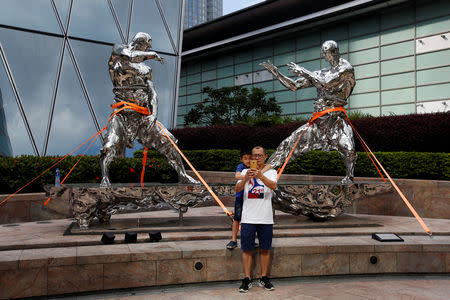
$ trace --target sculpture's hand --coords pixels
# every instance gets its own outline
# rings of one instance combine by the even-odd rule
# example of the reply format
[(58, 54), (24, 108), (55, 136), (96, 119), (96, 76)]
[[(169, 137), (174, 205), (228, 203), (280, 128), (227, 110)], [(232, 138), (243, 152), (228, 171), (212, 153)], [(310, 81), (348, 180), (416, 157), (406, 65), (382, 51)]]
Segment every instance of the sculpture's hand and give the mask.
[(303, 75), (307, 74), (307, 70), (303, 67), (299, 66), (296, 64), (292, 62), (291, 62), (286, 65), (290, 68), (288, 68), (288, 71), (296, 75), (301, 76), (305, 76)]
[(263, 62), (259, 64), (261, 66), (265, 68), (269, 71), (274, 75), (277, 75), (278, 74), (278, 70), (276, 66), (273, 65), (270, 61), (269, 59), (267, 62)]
[(157, 54), (156, 55), (155, 60), (161, 62), (159, 63), (164, 64), (164, 58), (162, 57)]

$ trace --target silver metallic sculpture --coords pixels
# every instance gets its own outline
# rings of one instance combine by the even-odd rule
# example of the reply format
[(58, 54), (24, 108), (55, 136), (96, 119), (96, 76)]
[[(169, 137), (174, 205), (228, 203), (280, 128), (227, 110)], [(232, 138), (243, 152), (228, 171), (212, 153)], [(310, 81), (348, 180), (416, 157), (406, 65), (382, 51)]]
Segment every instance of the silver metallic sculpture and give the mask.
[[(322, 44), (321, 53), (322, 57), (330, 63), (330, 67), (312, 72), (292, 62), (288, 64), (290, 72), (300, 77), (294, 80), (280, 73), (277, 68), (269, 61), (260, 64), (271, 72), (282, 84), (293, 91), (314, 86), (317, 90), (317, 98), (314, 103), (314, 112), (318, 113), (327, 109), (333, 109), (345, 106), (355, 84), (354, 69), (348, 61), (340, 57), (339, 49), (336, 41), (327, 41)], [(312, 150), (320, 150), (325, 151), (336, 150), (343, 156), (346, 169), (346, 176), (341, 180), (343, 184), (353, 183), (355, 162), (357, 158), (351, 125), (347, 124), (345, 112), (340, 111), (330, 111), (309, 124), (301, 126), (282, 142), (268, 161), (274, 168), (283, 164), (297, 140), (300, 134), (303, 134), (291, 157), (291, 161), (303, 154)]]
[[(100, 163), (102, 175), (101, 187), (110, 187), (108, 168), (114, 157), (124, 157), (126, 147), (133, 148), (134, 139), (146, 147), (154, 148), (167, 157), (169, 163), (178, 173), (180, 182), (187, 183), (199, 183), (186, 173), (180, 156), (160, 127), (155, 124), (158, 108), (157, 95), (152, 80), (152, 69), (142, 62), (151, 58), (162, 63), (165, 61), (155, 52), (150, 50), (152, 41), (150, 35), (146, 33), (138, 32), (129, 45), (114, 45), (111, 56), (108, 63), (110, 76), (113, 84), (114, 100), (118, 103), (123, 101), (134, 104), (147, 109), (150, 114), (146, 115), (131, 109), (122, 110), (113, 116), (108, 124), (105, 141), (101, 150)], [(172, 140), (177, 141), (165, 127), (164, 130)], [(121, 108), (117, 107), (115, 111)]]

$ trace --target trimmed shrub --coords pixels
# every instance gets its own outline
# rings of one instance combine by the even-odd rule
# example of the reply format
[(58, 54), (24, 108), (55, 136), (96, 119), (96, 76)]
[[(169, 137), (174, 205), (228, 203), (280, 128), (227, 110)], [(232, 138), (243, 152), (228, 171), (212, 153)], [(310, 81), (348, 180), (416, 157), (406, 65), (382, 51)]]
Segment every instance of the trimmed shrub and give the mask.
[[(450, 180), (450, 153), (396, 152), (375, 152), (377, 157), (392, 177), (397, 178), (405, 178)], [(55, 163), (61, 157), (44, 157), (22, 156), (14, 158), (0, 158), (0, 194), (13, 193)], [(292, 174), (330, 175), (345, 176), (345, 167), (341, 156), (336, 152), (327, 153), (319, 151), (312, 151), (298, 158), (286, 166), (285, 173)], [(216, 171), (234, 171), (239, 162), (240, 150), (188, 150), (183, 152), (197, 170)], [(112, 182), (119, 183), (139, 182), (142, 165), (142, 151), (136, 151), (134, 158), (115, 159), (110, 168), (110, 178)], [(177, 174), (168, 164), (166, 158), (156, 151), (149, 151), (145, 175), (145, 182), (177, 182)], [(77, 166), (67, 179), (66, 183), (99, 183), (101, 174), (97, 156), (83, 156)], [(358, 158), (355, 170), (355, 176), (368, 177), (379, 177), (378, 173), (365, 152), (358, 152)], [(25, 188), (22, 192), (42, 192), (44, 185), (54, 183), (55, 167), (34, 182)], [(62, 180), (80, 156), (66, 158), (59, 166)], [(272, 154), (274, 150), (268, 150), (268, 155)]]
[[(353, 120), (352, 123), (356, 129), (373, 151), (404, 151), (427, 152), (448, 152), (450, 144), (450, 112), (445, 113), (421, 114), (395, 116), (375, 117)], [(180, 148), (184, 150), (217, 149), (249, 149), (257, 144), (261, 144), (267, 148), (275, 149), (280, 143), (284, 139), (306, 122), (294, 122), (266, 128), (242, 126), (218, 126), (175, 129), (171, 131), (178, 140)], [(355, 136), (355, 143), (358, 151), (364, 151), (359, 142)]]

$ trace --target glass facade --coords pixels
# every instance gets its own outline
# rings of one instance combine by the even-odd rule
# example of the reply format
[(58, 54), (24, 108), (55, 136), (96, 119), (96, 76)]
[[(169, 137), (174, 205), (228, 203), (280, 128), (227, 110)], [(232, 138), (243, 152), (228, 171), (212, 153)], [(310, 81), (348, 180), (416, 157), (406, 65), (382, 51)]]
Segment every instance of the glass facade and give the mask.
[(186, 29), (200, 24), (205, 22), (210, 21), (223, 15), (223, 0), (185, 0), (185, 7), (184, 28)]
[(271, 96), (275, 97), (283, 110), (283, 115), (294, 117), (309, 117), (313, 110), (313, 102), (316, 97), (316, 88), (307, 88), (293, 92), (288, 90), (258, 65), (262, 62), (269, 60), (273, 62), (283, 74), (289, 75), (286, 64), (292, 61), (313, 71), (329, 66), (327, 62), (320, 58), (320, 49), (322, 42), (330, 39), (337, 40), (343, 58), (347, 59), (354, 66), (357, 83), (347, 106), (348, 111), (356, 110), (376, 116), (395, 114), (404, 114), (450, 110), (450, 1), (411, 1), (399, 6), (387, 8), (370, 13), (307, 29), (299, 28), (296, 32), (280, 33), (265, 40), (259, 39), (253, 43), (248, 39), (226, 51), (215, 51), (196, 59), (194, 54), (182, 62), (178, 106), (177, 126), (182, 127), (184, 123), (184, 115), (205, 97), (201, 92), (201, 87), (208, 86), (216, 88), (227, 86), (239, 85), (250, 88), (261, 87)]
[[(165, 60), (165, 65), (152, 61), (145, 62), (153, 68), (153, 78), (159, 101), (158, 119), (168, 127), (174, 127), (176, 121), (172, 113), (176, 108), (176, 99), (179, 76), (180, 48), (183, 0), (4, 0), (0, 12), (0, 156), (29, 154), (36, 155), (49, 155), (66, 154), (104, 127), (110, 114), (113, 101), (112, 85), (108, 71), (107, 63), (114, 43), (127, 44), (137, 32), (142, 31), (151, 34), (153, 42), (153, 50), (158, 52)], [(87, 154), (98, 154), (102, 141), (97, 140)]]

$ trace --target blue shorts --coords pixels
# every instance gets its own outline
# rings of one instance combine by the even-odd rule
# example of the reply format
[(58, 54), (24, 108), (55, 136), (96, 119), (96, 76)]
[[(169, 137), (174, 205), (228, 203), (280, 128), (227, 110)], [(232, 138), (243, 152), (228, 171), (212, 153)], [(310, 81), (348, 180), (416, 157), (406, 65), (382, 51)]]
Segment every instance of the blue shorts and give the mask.
[(263, 250), (269, 250), (271, 249), (273, 233), (273, 224), (255, 224), (241, 223), (241, 247), (243, 251), (250, 251), (254, 249), (255, 237), (256, 232), (258, 233), (259, 247)]
[(236, 221), (241, 221), (242, 212), (243, 202), (243, 193), (239, 193), (241, 194), (236, 194), (235, 204), (234, 209), (234, 214), (233, 219)]

